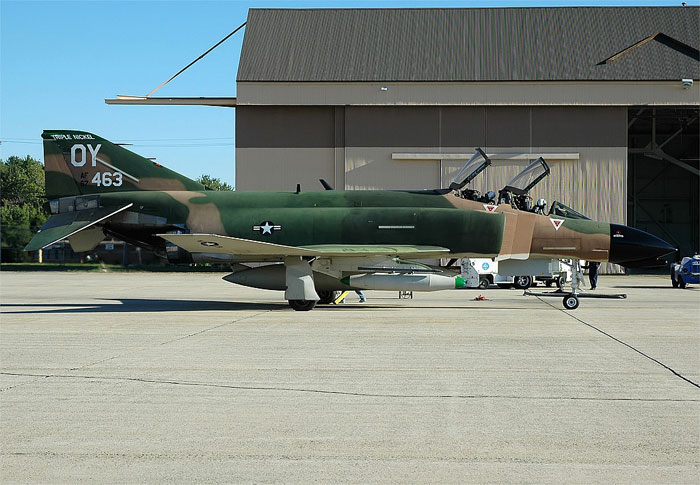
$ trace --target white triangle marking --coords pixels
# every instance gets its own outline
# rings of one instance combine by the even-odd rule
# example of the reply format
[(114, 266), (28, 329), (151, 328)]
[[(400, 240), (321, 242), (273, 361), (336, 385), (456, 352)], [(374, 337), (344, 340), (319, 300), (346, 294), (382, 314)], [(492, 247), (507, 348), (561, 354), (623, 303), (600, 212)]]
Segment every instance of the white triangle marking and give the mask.
[(556, 231), (557, 230), (563, 225), (564, 221), (563, 219), (556, 219), (550, 218), (550, 221), (553, 225)]
[(488, 204), (483, 204), (484, 208), (489, 212), (494, 212), (497, 207), (496, 205)]

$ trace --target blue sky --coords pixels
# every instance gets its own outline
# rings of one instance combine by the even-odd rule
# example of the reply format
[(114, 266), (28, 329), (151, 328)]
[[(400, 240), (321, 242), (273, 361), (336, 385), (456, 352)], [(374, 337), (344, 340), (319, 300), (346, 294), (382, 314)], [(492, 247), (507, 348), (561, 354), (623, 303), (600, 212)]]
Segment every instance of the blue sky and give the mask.
[[(234, 184), (235, 108), (179, 106), (107, 106), (103, 100), (120, 94), (145, 95), (246, 20), (248, 8), (446, 7), (547, 6), (580, 5), (680, 5), (680, 1), (442, 1), (121, 1), (26, 1), (0, 0), (0, 158), (29, 155), (42, 160), (40, 134), (43, 129), (75, 129), (93, 132), (113, 141), (133, 143), (132, 150), (193, 178), (205, 173)], [(158, 92), (155, 96), (236, 96), (235, 80), (243, 37), (242, 30)], [(687, 4), (698, 5), (700, 0), (690, 0)]]

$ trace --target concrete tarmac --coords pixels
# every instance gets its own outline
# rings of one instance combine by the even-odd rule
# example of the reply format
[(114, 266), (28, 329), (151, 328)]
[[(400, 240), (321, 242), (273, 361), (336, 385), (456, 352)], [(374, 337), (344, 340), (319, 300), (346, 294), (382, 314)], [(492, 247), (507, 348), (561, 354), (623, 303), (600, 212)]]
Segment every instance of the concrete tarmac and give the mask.
[[(698, 483), (700, 464), (700, 288), (672, 289), (668, 277), (602, 277), (597, 292), (627, 292), (627, 300), (583, 300), (577, 311), (563, 311), (560, 299), (525, 297), (517, 290), (460, 290), (416, 294), (412, 300), (399, 300), (395, 292), (366, 292), (370, 302), (360, 305), (352, 292), (344, 305), (319, 307), (311, 312), (293, 312), (278, 292), (249, 289), (223, 282), (219, 273), (0, 273), (0, 479), (3, 483), (144, 482), (387, 482)], [(482, 293), (489, 301), (471, 301)]]

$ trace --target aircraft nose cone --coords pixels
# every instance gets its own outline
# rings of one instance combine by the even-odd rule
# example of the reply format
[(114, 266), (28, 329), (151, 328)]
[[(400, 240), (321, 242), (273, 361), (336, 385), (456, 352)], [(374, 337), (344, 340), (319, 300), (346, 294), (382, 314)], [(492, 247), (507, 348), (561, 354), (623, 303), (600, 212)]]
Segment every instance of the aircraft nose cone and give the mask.
[(651, 234), (644, 231), (623, 225), (611, 224), (610, 229), (611, 242), (610, 251), (610, 262), (616, 263), (628, 267), (641, 267), (665, 264), (657, 259), (675, 251), (676, 249), (665, 241)]

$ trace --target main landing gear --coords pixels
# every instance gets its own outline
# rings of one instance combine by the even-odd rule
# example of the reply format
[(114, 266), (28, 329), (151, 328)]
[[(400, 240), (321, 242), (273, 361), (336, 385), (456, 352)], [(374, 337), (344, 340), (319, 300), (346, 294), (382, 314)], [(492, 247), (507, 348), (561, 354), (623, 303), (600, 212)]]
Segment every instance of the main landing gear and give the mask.
[(333, 303), (340, 293), (339, 291), (333, 291), (329, 290), (325, 291), (321, 290), (316, 290), (320, 298), (317, 304), (329, 304)]
[(286, 286), (285, 297), (288, 301), (290, 307), (296, 311), (308, 311), (312, 310), (321, 298), (316, 291), (314, 285), (312, 268), (309, 262), (297, 256), (285, 258), (284, 262), (285, 268), (285, 280)]
[(308, 311), (312, 310), (315, 306), (317, 302), (314, 300), (288, 300), (290, 307), (296, 311)]

